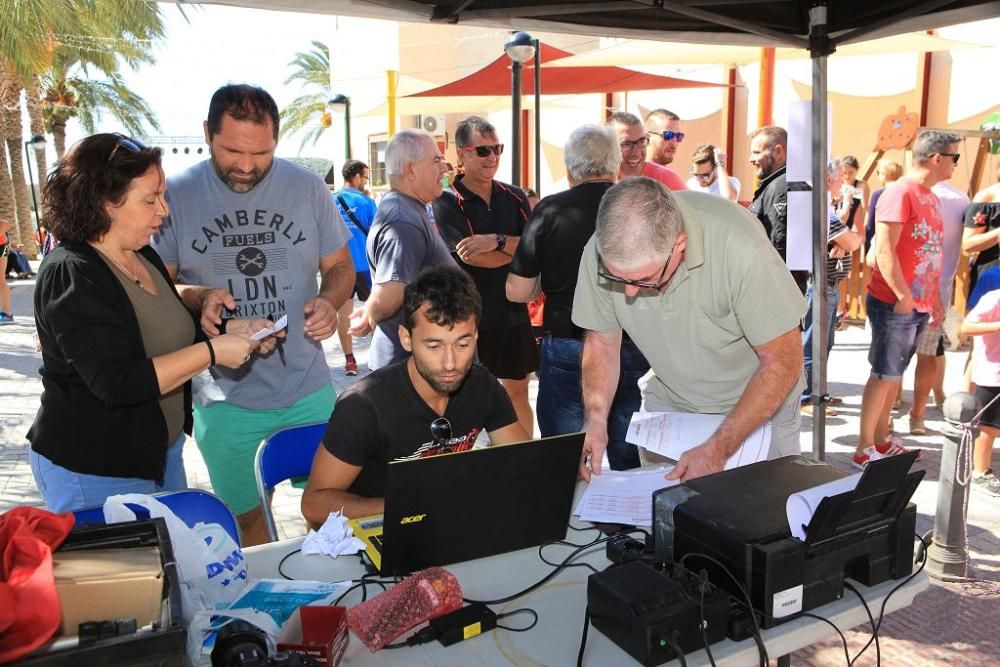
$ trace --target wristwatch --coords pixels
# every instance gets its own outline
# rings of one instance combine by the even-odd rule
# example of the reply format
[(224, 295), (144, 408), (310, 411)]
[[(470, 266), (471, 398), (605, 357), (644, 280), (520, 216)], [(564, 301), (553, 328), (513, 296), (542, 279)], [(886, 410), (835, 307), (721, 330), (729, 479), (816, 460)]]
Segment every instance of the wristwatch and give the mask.
[(497, 246), (496, 250), (504, 250), (506, 243), (506, 235), (501, 233), (497, 233), (496, 236)]

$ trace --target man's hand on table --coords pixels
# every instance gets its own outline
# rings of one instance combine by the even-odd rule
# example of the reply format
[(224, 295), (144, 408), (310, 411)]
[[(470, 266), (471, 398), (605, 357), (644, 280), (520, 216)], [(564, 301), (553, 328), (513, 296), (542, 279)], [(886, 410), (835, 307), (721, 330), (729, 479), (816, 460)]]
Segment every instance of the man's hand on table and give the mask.
[(683, 453), (674, 469), (666, 475), (666, 480), (680, 480), (681, 482), (722, 471), (728, 458), (718, 441), (710, 438), (706, 442)]

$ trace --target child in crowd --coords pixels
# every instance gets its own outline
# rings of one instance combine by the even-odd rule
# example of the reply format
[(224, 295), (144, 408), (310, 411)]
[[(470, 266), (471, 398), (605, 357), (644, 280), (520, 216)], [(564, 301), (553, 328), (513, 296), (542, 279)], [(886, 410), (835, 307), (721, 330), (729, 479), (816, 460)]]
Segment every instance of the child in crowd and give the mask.
[(1000, 496), (1000, 480), (991, 468), (992, 449), (996, 437), (1000, 431), (1000, 399), (994, 400), (1000, 393), (1000, 289), (995, 289), (983, 295), (968, 314), (962, 324), (962, 334), (974, 337), (971, 367), (971, 378), (975, 385), (975, 394), (983, 406), (988, 406), (981, 418), (980, 432), (974, 444), (972, 487), (993, 496)]

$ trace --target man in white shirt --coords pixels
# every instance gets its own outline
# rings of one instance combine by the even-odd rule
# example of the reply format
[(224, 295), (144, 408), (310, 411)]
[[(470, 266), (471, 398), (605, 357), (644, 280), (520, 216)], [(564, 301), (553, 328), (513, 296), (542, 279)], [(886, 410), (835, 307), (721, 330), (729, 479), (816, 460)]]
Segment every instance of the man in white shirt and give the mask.
[(709, 144), (704, 144), (697, 147), (692, 157), (691, 175), (686, 184), (689, 189), (725, 197), (731, 201), (738, 201), (741, 186), (740, 181), (735, 177), (729, 175), (726, 166), (726, 153), (721, 149)]

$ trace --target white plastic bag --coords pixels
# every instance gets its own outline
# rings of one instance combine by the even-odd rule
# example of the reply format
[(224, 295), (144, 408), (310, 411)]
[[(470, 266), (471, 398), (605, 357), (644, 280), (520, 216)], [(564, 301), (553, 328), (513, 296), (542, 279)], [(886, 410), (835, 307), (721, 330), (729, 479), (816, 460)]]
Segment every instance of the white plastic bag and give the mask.
[(239, 546), (221, 525), (199, 522), (192, 528), (174, 514), (172, 510), (157, 499), (145, 494), (122, 494), (108, 497), (103, 507), (106, 524), (136, 520), (136, 515), (128, 504), (144, 507), (152, 518), (163, 518), (169, 532), (180, 581), (183, 619), (187, 625), (199, 610), (212, 609), (219, 605), (228, 605), (243, 592), (247, 581), (247, 567)]

